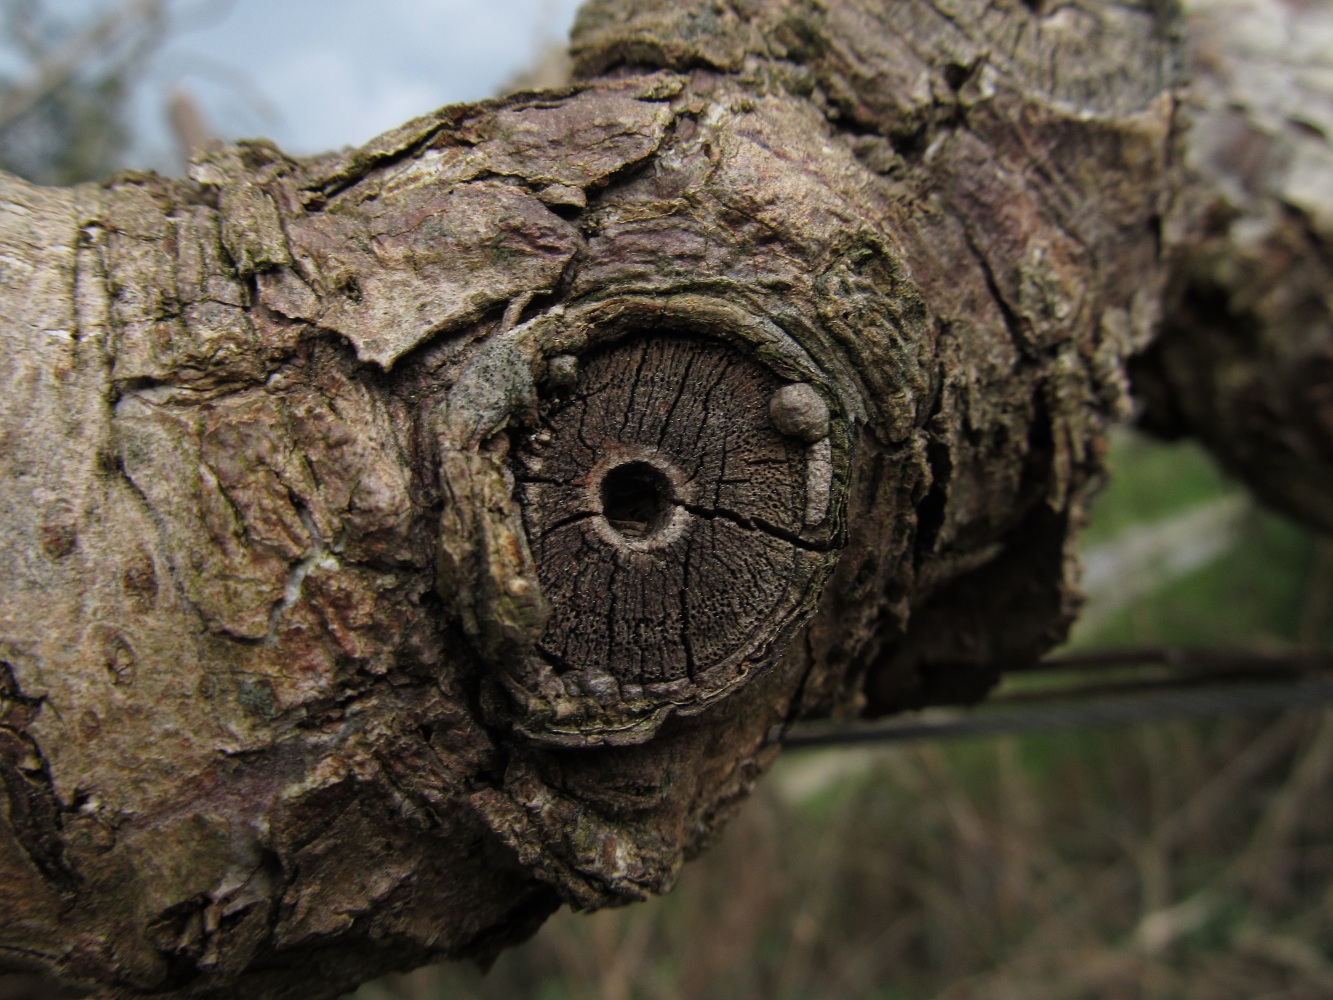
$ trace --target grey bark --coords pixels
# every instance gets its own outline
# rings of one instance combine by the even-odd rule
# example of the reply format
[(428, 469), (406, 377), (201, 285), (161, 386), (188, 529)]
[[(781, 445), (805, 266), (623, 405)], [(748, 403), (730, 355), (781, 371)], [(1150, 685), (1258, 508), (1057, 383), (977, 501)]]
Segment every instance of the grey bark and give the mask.
[(0, 401), (0, 777), (0, 962), (108, 995), (330, 997), (369, 977), (441, 956), (486, 958), (530, 933), (560, 903), (593, 909), (664, 891), (776, 755), (783, 729), (796, 718), (979, 699), (1006, 666), (1029, 661), (1061, 638), (1076, 606), (1070, 538), (1098, 476), (1107, 425), (1130, 410), (1126, 365), (1154, 341), (1173, 250), (1192, 239), (1179, 192), (1182, 28), (1170, 8), (904, 2), (601, 3), (586, 6), (573, 35), (576, 84), (438, 111), (354, 150), (298, 161), (260, 142), (204, 153), (186, 182), (139, 175), (62, 191), (0, 180), (0, 368), (9, 391)]

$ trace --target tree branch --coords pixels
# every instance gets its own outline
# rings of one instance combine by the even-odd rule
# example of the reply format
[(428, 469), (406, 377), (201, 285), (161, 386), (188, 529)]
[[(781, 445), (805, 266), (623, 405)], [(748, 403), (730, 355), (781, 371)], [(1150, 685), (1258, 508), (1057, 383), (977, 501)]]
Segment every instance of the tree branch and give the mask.
[(125, 995), (320, 997), (435, 956), (486, 957), (529, 934), (560, 902), (591, 909), (664, 891), (776, 755), (783, 732), (798, 718), (970, 701), (1059, 641), (1076, 607), (1069, 537), (1100, 474), (1106, 426), (1129, 409), (1124, 366), (1154, 338), (1175, 203), (1182, 34), (1171, 10), (1008, 3), (672, 3), (600, 0), (583, 11), (572, 44), (579, 81), (567, 88), (442, 109), (352, 150), (298, 161), (261, 142), (207, 151), (183, 182), (141, 175), (64, 191), (0, 180), (0, 378), (13, 389), (0, 403), (0, 679), (0, 946), (56, 978)]

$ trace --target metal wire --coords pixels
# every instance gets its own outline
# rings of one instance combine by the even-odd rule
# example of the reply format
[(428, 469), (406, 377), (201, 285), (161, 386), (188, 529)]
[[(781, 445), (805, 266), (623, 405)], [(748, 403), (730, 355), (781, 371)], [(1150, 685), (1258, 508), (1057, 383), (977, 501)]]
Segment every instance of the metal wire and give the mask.
[(1034, 732), (1056, 732), (1189, 718), (1270, 713), (1333, 704), (1333, 679), (1277, 684), (1233, 684), (1205, 690), (1172, 690), (1147, 696), (1111, 698), (1087, 702), (1063, 703), (1009, 709), (985, 708), (951, 718), (843, 725), (834, 728), (800, 723), (785, 735), (781, 743), (786, 750), (866, 744), (898, 743)]

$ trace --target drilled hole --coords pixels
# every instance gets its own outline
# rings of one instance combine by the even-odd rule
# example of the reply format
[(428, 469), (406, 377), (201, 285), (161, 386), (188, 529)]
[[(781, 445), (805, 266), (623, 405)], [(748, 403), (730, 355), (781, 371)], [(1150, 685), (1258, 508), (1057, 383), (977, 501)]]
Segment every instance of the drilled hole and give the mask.
[(674, 509), (674, 496), (671, 483), (663, 472), (647, 462), (637, 461), (615, 467), (607, 472), (600, 485), (602, 513), (609, 525), (622, 536), (634, 540), (650, 538), (668, 525)]

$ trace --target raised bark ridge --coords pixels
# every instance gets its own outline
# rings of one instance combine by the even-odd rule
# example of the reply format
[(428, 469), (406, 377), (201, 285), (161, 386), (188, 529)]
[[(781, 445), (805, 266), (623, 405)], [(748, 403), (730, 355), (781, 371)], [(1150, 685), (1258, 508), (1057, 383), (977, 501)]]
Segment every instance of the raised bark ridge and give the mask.
[(0, 826), (0, 946), (13, 962), (131, 991), (312, 997), (435, 954), (484, 956), (529, 933), (560, 900), (590, 908), (661, 892), (775, 754), (783, 726), (797, 715), (978, 697), (1007, 662), (1034, 656), (1059, 635), (1073, 607), (1064, 549), (1097, 466), (1104, 424), (1124, 406), (1123, 360), (1149, 340), (1160, 286), (1160, 227), (1169, 206), (1176, 42), (1162, 16), (1148, 10), (796, 3), (590, 6), (574, 38), (586, 79), (566, 90), (443, 109), (353, 151), (297, 162), (260, 143), (208, 155), (185, 183), (140, 176), (63, 192), (6, 181), (0, 192), (3, 406), (0, 727), (6, 794)]

